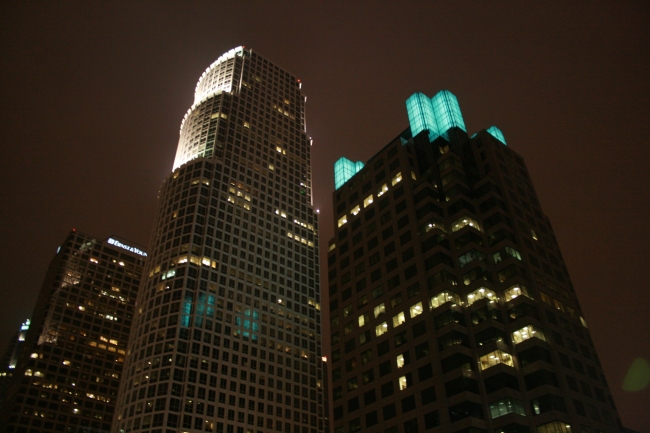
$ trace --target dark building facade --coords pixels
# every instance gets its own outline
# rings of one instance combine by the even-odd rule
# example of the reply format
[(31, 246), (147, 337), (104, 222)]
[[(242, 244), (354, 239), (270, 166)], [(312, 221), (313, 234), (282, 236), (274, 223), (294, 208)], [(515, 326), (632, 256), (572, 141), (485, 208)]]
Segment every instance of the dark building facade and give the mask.
[(620, 431), (620, 421), (548, 217), (544, 215), (523, 159), (507, 146), (501, 130), (493, 126), (468, 137), (456, 97), (445, 90), (430, 98), (418, 92), (406, 101), (411, 126), (364, 164), (343, 158), (335, 164), (334, 220), (336, 237), (330, 242), (328, 259), (332, 362), (333, 425), (335, 433), (352, 433), (359, 431), (394, 433), (443, 432), (484, 433), (587, 433)]
[(300, 80), (250, 49), (239, 47), (224, 54), (205, 71), (197, 84), (194, 103), (183, 120), (174, 168), (162, 185), (150, 246), (150, 255), (138, 299), (138, 305), (113, 431), (158, 433), (187, 432), (250, 433), (255, 432), (315, 433), (323, 431), (325, 423), (325, 403), (322, 365), (318, 252), (318, 222), (312, 206), (310, 157), (311, 143), (305, 132), (304, 103)]
[(85, 432), (108, 432), (113, 418), (135, 303), (145, 255), (143, 251), (115, 238), (110, 238), (103, 241), (73, 230), (68, 235), (50, 264), (15, 366), (8, 384), (7, 396), (0, 411), (0, 420), (3, 432), (14, 433)]
[(19, 330), (12, 338), (3, 356), (0, 360), (0, 406), (3, 406), (6, 396), (7, 387), (12, 377), (24, 346), (25, 337), (30, 325), (30, 321), (29, 319), (21, 325)]

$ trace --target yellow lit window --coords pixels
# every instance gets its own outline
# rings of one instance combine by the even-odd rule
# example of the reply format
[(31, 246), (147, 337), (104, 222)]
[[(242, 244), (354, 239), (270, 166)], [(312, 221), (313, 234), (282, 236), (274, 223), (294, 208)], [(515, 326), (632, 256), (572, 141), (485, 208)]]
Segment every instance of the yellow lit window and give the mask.
[(484, 287), (482, 287), (472, 292), (467, 295), (468, 305), (472, 305), (475, 302), (483, 298), (487, 298), (492, 301), (498, 300), (495, 292), (491, 290)]
[(401, 172), (399, 172), (393, 177), (391, 182), (392, 186), (396, 185), (398, 183), (402, 180), (402, 176)]
[(371, 193), (364, 201), (364, 208), (367, 207), (373, 203), (373, 196)]
[(444, 304), (444, 303), (451, 302), (458, 305), (461, 305), (460, 295), (450, 291), (443, 291), (430, 299), (430, 308), (433, 309), (438, 307)]
[(412, 171), (411, 172), (411, 176), (413, 180), (417, 180), (416, 174)]
[(452, 232), (456, 232), (469, 225), (471, 227), (479, 231), (481, 231), (481, 229), (477, 221), (472, 218), (468, 216), (464, 216), (456, 220), (452, 225)]
[(375, 307), (374, 308), (374, 317), (376, 318), (382, 314), (386, 313), (385, 312), (385, 304), (383, 303)]
[(401, 354), (397, 356), (396, 359), (397, 368), (401, 368), (405, 365), (405, 361), (404, 356), (405, 355)]
[(413, 318), (423, 313), (423, 307), (422, 302), (419, 302), (410, 307), (410, 317)]
[(369, 321), (370, 319), (370, 315), (368, 314), (363, 314), (358, 317), (358, 326), (361, 327), (365, 326)]
[(555, 308), (561, 311), (564, 311), (564, 305), (559, 301), (554, 299), (554, 302)]
[(354, 207), (351, 211), (352, 215), (356, 216), (360, 211), (360, 206), (358, 205)]
[(338, 222), (338, 227), (340, 227), (347, 223), (347, 215), (345, 215), (339, 219)]
[(402, 324), (405, 323), (405, 316), (404, 312), (400, 312), (392, 318), (393, 327), (397, 327)]
[(504, 295), (505, 301), (509, 301), (519, 296), (523, 296), (530, 297), (527, 290), (525, 286), (519, 285), (515, 285), (504, 291)]
[(529, 325), (513, 332), (513, 341), (517, 344), (534, 337), (539, 339), (543, 341), (546, 341), (544, 334), (541, 330), (531, 325)]
[(387, 322), (384, 322), (376, 326), (375, 330), (376, 334), (376, 336), (380, 336), (387, 332), (388, 327)]
[(377, 193), (378, 198), (388, 191), (388, 187), (387, 184), (383, 184), (380, 188), (378, 192)]
[(441, 222), (436, 219), (431, 219), (420, 228), (421, 232), (427, 233), (432, 230), (435, 229), (441, 230), (442, 232), (447, 233), (447, 231), (445, 225)]
[(336, 244), (334, 243), (333, 243), (329, 245), (328, 251), (331, 251), (335, 249), (336, 248)]
[(406, 376), (402, 376), (398, 379), (399, 385), (399, 389), (401, 390), (405, 390), (408, 386), (408, 384)]
[(532, 228), (531, 231), (531, 236), (534, 240), (538, 240), (538, 238), (536, 233)]
[(510, 354), (497, 350), (480, 357), (479, 362), (481, 370), (485, 370), (493, 366), (500, 364), (504, 364), (509, 366), (514, 367), (513, 357)]

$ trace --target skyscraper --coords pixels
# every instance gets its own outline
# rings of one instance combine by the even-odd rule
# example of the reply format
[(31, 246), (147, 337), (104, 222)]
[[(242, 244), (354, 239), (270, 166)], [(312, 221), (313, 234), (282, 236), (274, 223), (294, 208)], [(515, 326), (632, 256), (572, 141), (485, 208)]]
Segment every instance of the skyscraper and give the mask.
[(203, 73), (196, 86), (194, 103), (183, 119), (175, 162), (162, 187), (150, 245), (150, 255), (138, 299), (139, 306), (130, 343), (113, 431), (118, 432), (214, 432), (241, 433), (277, 431), (299, 433), (322, 432), (324, 423), (323, 371), (321, 357), (317, 219), (312, 206), (310, 142), (305, 133), (304, 102), (299, 80), (251, 50), (241, 46), (224, 54)]
[(506, 145), (504, 134), (494, 126), (468, 137), (456, 96), (443, 90), (432, 98), (417, 92), (406, 101), (410, 126), (364, 164), (341, 158), (335, 165), (334, 211), (335, 237), (330, 243), (328, 257), (330, 313), (331, 317), (333, 421), (335, 433), (373, 432), (400, 433), (436, 432), (587, 433), (619, 431), (619, 419), (549, 219), (544, 215), (523, 159)]
[(0, 430), (10, 433), (89, 432), (108, 432), (112, 422), (119, 384), (122, 373), (127, 344), (145, 253), (132, 245), (115, 237), (102, 241), (72, 229), (50, 264), (30, 322), (24, 325), (18, 338), (22, 345), (17, 361), (12, 361), (12, 377), (8, 379), (7, 395), (0, 411)]
[(25, 338), (31, 321), (28, 318), (20, 327), (19, 331), (14, 336), (10, 342), (3, 356), (0, 360), (0, 406), (2, 406), (4, 402), (6, 393), (6, 389), (13, 374), (23, 349)]

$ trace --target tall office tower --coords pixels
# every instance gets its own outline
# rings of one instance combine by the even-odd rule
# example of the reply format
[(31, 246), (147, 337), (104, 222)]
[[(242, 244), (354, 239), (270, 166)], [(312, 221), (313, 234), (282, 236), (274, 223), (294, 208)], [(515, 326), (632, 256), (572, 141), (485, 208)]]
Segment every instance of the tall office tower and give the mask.
[(29, 319), (24, 322), (11, 340), (3, 356), (0, 360), (0, 406), (2, 406), (5, 400), (7, 387), (13, 374), (24, 345), (25, 338), (31, 321)]
[(443, 90), (431, 99), (419, 92), (406, 101), (410, 126), (365, 164), (342, 159), (335, 164), (334, 219), (336, 230), (328, 252), (332, 355), (334, 433), (351, 433), (359, 431), (394, 433), (451, 432), (476, 433), (590, 433), (619, 431), (617, 413), (548, 218), (543, 214), (523, 159), (507, 146), (503, 133), (494, 126), (468, 137), (455, 95)]
[(204, 72), (197, 84), (194, 103), (183, 120), (175, 165), (161, 188), (150, 248), (151, 253), (138, 299), (138, 312), (128, 350), (125, 379), (121, 386), (114, 432), (214, 432), (239, 433), (262, 432), (313, 433), (324, 430), (323, 373), (321, 355), (317, 222), (311, 200), (310, 141), (305, 134), (304, 101), (299, 80), (251, 50), (240, 47), (225, 53)]
[(101, 241), (72, 229), (51, 262), (24, 339), (23, 346), (9, 383), (7, 397), (0, 410), (0, 431), (11, 433), (92, 432), (108, 432), (112, 421), (121, 377), (137, 292), (143, 266), (143, 251), (115, 238)]

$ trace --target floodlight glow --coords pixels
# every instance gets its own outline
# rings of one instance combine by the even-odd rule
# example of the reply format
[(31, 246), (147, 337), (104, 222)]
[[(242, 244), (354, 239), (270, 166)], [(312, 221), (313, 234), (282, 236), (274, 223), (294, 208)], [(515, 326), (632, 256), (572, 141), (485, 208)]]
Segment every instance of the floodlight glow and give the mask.
[(431, 142), (441, 136), (448, 140), (447, 131), (454, 127), (458, 128), (466, 132), (466, 128), (461, 113), (457, 98), (450, 92), (446, 90), (442, 90), (430, 99), (421, 92), (416, 93), (409, 97), (406, 102), (407, 110), (412, 135), (415, 136), (424, 130), (429, 131), (429, 141)]
[(488, 133), (505, 145), (507, 145), (503, 132), (497, 127), (496, 126), (492, 126), (487, 129)]
[(342, 157), (334, 163), (334, 174), (335, 188), (337, 190), (365, 166), (363, 162), (360, 161), (354, 162), (344, 157)]

